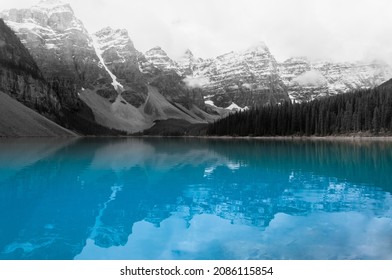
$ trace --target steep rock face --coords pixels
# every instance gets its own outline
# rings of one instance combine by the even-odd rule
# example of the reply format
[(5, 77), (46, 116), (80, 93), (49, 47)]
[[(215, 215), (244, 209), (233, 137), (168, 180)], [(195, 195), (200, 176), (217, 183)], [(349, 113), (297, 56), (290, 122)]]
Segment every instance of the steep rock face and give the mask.
[(93, 34), (93, 38), (96, 49), (102, 58), (105, 65), (116, 78), (117, 82), (120, 84), (119, 89), (124, 99), (128, 102), (138, 108), (146, 99), (148, 90), (146, 85), (147, 81), (143, 74), (140, 72), (139, 61), (142, 54), (135, 49), (133, 43), (129, 37), (128, 32), (124, 29), (119, 29), (115, 30), (109, 27), (107, 27)]
[[(154, 118), (161, 119), (161, 115), (155, 116), (150, 114), (155, 110), (160, 111), (159, 104), (154, 104), (155, 109), (142, 110), (150, 107), (147, 103), (148, 93), (148, 84), (155, 86), (166, 99), (175, 106), (187, 108), (185, 110), (191, 110), (193, 106), (204, 107), (204, 101), (201, 93), (187, 88), (179, 75), (169, 65), (168, 68), (162, 66), (162, 62), (174, 63), (161, 48), (154, 49), (149, 52), (150, 56), (145, 56), (136, 50), (126, 30), (119, 29), (115, 30), (109, 27), (107, 27), (93, 34), (95, 47), (105, 66), (115, 77), (119, 85), (119, 90), (121, 94), (121, 98), (144, 114), (143, 118), (154, 120)], [(157, 62), (159, 66), (155, 66), (149, 59), (153, 56), (157, 58), (152, 60)], [(199, 117), (195, 116), (198, 121), (200, 121)]]
[(29, 53), (19, 39), (9, 27), (0, 18), (0, 125), (0, 136), (12, 137), (29, 136), (76, 136), (73, 133), (61, 127), (52, 121), (44, 117), (45, 116), (54, 120), (58, 120), (61, 109), (62, 109), (56, 94), (48, 85), (44, 79), (42, 73)]
[(162, 95), (170, 102), (174, 104), (179, 104), (183, 106), (188, 109), (195, 105), (204, 110), (204, 106), (203, 96), (200, 91), (188, 88), (183, 81), (183, 78), (173, 71), (165, 72), (167, 71), (162, 71), (156, 74), (150, 81), (150, 84), (158, 88)]
[(145, 53), (145, 58), (147, 61), (140, 66), (144, 73), (148, 75), (150, 84), (158, 88), (162, 95), (169, 101), (174, 104), (178, 104), (185, 107), (187, 109), (191, 109), (193, 105), (195, 105), (202, 110), (206, 110), (202, 92), (200, 89), (189, 87), (184, 81), (184, 72), (190, 70), (196, 60), (190, 60), (193, 56), (190, 51), (187, 53), (187, 57), (181, 62), (182, 64), (176, 62), (169, 57), (166, 52), (159, 47), (155, 47)]
[(193, 73), (196, 69), (199, 64), (203, 62), (203, 60), (199, 58), (195, 58), (191, 50), (187, 49), (181, 57), (177, 60), (177, 64), (180, 72), (184, 75), (189, 76), (187, 75), (192, 75)]
[(61, 108), (57, 95), (47, 84), (40, 70), (34, 60), (19, 39), (9, 27), (0, 18), (0, 90), (4, 92), (25, 105), (43, 114), (52, 119), (57, 119), (57, 114)]
[(267, 47), (262, 41), (241, 52), (231, 52), (212, 59), (196, 59), (190, 50), (186, 51), (182, 57), (176, 62), (167, 57), (166, 53), (159, 48), (154, 48), (158, 51), (149, 52), (149, 62), (165, 71), (174, 71), (183, 77), (183, 81), (191, 88), (198, 88), (202, 89), (206, 104), (211, 109), (225, 108), (239, 110), (246, 107), (263, 106), (267, 104), (278, 104), (285, 101), (300, 102), (308, 101), (325, 96), (330, 96), (361, 88), (370, 88), (378, 85), (392, 77), (392, 68), (387, 65), (375, 62), (371, 63), (360, 62), (340, 63), (324, 62), (326, 61), (312, 62), (304, 57), (291, 58), (281, 63), (277, 62)]
[(61, 103), (72, 108), (77, 108), (81, 105), (77, 93), (81, 88), (94, 87), (109, 89), (111, 79), (105, 69), (98, 67), (99, 60), (94, 49), (91, 37), (84, 27), (81, 21), (76, 18), (72, 9), (69, 4), (65, 4), (56, 0), (45, 0), (28, 9), (13, 9), (2, 12), (0, 15), (15, 32), (27, 48), (38, 65), (47, 81), (58, 91)]
[[(114, 30), (110, 28), (105, 28), (92, 36), (86, 31), (81, 21), (76, 18), (70, 6), (54, 0), (46, 0), (28, 9), (3, 11), (2, 15), (10, 24), (24, 44), (31, 52), (39, 67), (43, 69), (43, 78), (48, 81), (50, 87), (57, 95), (64, 114), (61, 123), (83, 133), (93, 134), (112, 133), (113, 131), (106, 131), (101, 126), (117, 129), (129, 132), (135, 132), (148, 128), (157, 120), (163, 120), (171, 118), (183, 119), (191, 123), (197, 123), (209, 121), (215, 119), (200, 109), (197, 105), (204, 106), (202, 94), (187, 89), (181, 78), (173, 72), (177, 76), (171, 77), (171, 72), (165, 72), (154, 66), (144, 55), (137, 51), (125, 30)], [(148, 90), (148, 84), (158, 86), (158, 91)], [(93, 122), (97, 122), (100, 126), (96, 126)]]
[(203, 90), (204, 99), (206, 104), (213, 108), (220, 107), (218, 108), (238, 109), (260, 105), (271, 104), (277, 104), (289, 99), (285, 90), (285, 86), (279, 75), (278, 64), (265, 44), (261, 42), (242, 52), (231, 52), (217, 57), (213, 59), (196, 59), (190, 50), (187, 50), (177, 63), (167, 57), (167, 54), (159, 48), (155, 48), (147, 53), (146, 56), (155, 66), (166, 71), (172, 70), (179, 74), (183, 77), (183, 81), (191, 88), (198, 88)]
[(375, 62), (371, 63), (359, 62), (336, 63), (328, 62), (311, 62), (305, 58), (291, 58), (280, 64), (279, 69), (283, 80), (287, 87), (288, 93), (291, 99), (296, 102), (309, 101), (320, 97), (340, 94), (351, 90), (375, 87), (392, 77), (392, 71), (391, 67), (385, 64)]
[(218, 107), (228, 107), (234, 103), (241, 107), (251, 107), (259, 105), (272, 104), (280, 103), (288, 99), (283, 81), (279, 75), (278, 64), (273, 56), (265, 44), (261, 42), (241, 52), (233, 52), (219, 56), (215, 59), (207, 60), (199, 64), (193, 73), (192, 78), (199, 79), (206, 79), (203, 88), (212, 97), (208, 98)]
[(296, 58), (291, 58), (280, 64), (279, 67), (280, 74), (287, 88), (288, 95), (293, 102), (301, 102), (311, 100), (317, 97), (326, 96), (329, 91), (328, 84), (326, 80), (322, 74), (317, 70), (313, 68), (307, 58), (303, 57)]
[(161, 47), (157, 46), (145, 52), (145, 56), (148, 62), (149, 62), (157, 68), (164, 71), (171, 71), (171, 70), (177, 73), (178, 74), (183, 74), (179, 70), (179, 65), (167, 55), (167, 54)]

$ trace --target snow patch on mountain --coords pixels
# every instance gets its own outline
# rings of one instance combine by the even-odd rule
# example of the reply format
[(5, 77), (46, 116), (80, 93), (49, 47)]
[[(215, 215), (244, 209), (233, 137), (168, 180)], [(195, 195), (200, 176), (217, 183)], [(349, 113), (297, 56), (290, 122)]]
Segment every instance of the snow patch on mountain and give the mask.
[(100, 65), (102, 65), (106, 71), (110, 76), (112, 80), (112, 83), (111, 83), (116, 90), (120, 92), (122, 92), (124, 89), (123, 85), (121, 84), (117, 81), (117, 77), (110, 71), (106, 65), (102, 56), (103, 51), (100, 46), (96, 37), (94, 35), (93, 37), (93, 46), (96, 53), (100, 61)]
[(233, 103), (229, 106), (225, 108), (232, 111), (242, 111), (250, 109), (246, 106), (243, 108), (239, 106), (233, 102), (231, 102)]
[(205, 102), (210, 102), (219, 108), (228, 108), (233, 102), (241, 108), (269, 104), (279, 104), (290, 99), (299, 102), (308, 101), (320, 97), (334, 95), (357, 89), (374, 87), (391, 78), (392, 70), (390, 66), (379, 63), (365, 63), (361, 62), (337, 63), (322, 61), (311, 61), (305, 57), (299, 57), (291, 58), (281, 63), (277, 62), (264, 42), (258, 42), (241, 51), (233, 51), (211, 59), (195, 59), (189, 48), (177, 61), (172, 61), (160, 47), (155, 48), (146, 55), (153, 65), (163, 70), (173, 70), (184, 77), (184, 81), (190, 89), (196, 87), (204, 89), (206, 95), (216, 96), (213, 98), (207, 98)]
[(174, 71), (178, 74), (181, 75), (182, 73), (183, 72), (179, 70), (179, 67), (177, 63), (169, 57), (165, 51), (160, 47), (156, 46), (145, 53), (145, 57), (147, 60), (149, 62), (159, 69), (165, 71)]
[(101, 52), (101, 56), (105, 52), (111, 50), (111, 49), (115, 50), (116, 55), (119, 59), (117, 62), (123, 63), (126, 62), (126, 56), (130, 56), (137, 52), (135, 49), (133, 44), (129, 37), (127, 30), (123, 29), (113, 29), (110, 27), (106, 27), (92, 35)]
[(217, 107), (212, 100), (205, 100), (205, 102), (204, 100), (205, 104), (215, 107)]

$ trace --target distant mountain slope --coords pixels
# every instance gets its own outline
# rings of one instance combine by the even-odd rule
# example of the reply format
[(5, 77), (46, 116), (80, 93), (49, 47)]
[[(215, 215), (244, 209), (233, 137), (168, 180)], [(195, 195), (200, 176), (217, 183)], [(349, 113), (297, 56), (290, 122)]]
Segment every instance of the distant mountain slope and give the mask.
[(231, 110), (231, 108), (243, 108), (268, 104), (275, 104), (290, 100), (285, 90), (284, 84), (279, 75), (278, 64), (266, 45), (261, 42), (243, 51), (224, 54), (213, 59), (199, 59), (195, 58), (190, 50), (186, 50), (183, 56), (176, 62), (169, 58), (166, 53), (161, 48), (156, 47), (146, 52), (146, 58), (154, 65), (158, 68), (165, 71), (173, 71), (181, 75), (184, 81), (189, 87), (202, 89), (204, 93), (204, 102), (210, 106)]
[(195, 58), (189, 49), (184, 54), (178, 61), (174, 61), (158, 46), (146, 53), (146, 57), (151, 64), (164, 71), (173, 71), (181, 75), (186, 83), (191, 86), (203, 89), (206, 104), (222, 108), (242, 108), (277, 104), (290, 100), (294, 102), (306, 102), (320, 97), (336, 95), (352, 90), (376, 87), (392, 77), (392, 66), (379, 62), (331, 62), (325, 61), (311, 62), (305, 57), (290, 58), (283, 62), (277, 62), (265, 43), (260, 42), (245, 50), (227, 53), (214, 58), (206, 59)]
[[(9, 24), (32, 55), (42, 72), (43, 77), (57, 94), (59, 106), (63, 108), (62, 121), (65, 125), (83, 133), (90, 133), (87, 127), (95, 122), (108, 128), (117, 128), (123, 131), (132, 132), (145, 129), (153, 125), (154, 121), (169, 118), (185, 119), (191, 122), (206, 122), (214, 119), (220, 115), (213, 111), (211, 116), (206, 110), (202, 95), (199, 91), (188, 89), (180, 76), (176, 75), (168, 75), (147, 61), (144, 55), (136, 50), (126, 30), (107, 27), (93, 34), (89, 34), (82, 23), (75, 15), (70, 5), (57, 0), (42, 0), (38, 4), (26, 9), (12, 9), (1, 12), (0, 16)], [(157, 95), (150, 95), (148, 88), (149, 83), (157, 88)], [(159, 101), (150, 104), (153, 96), (160, 96)], [(81, 126), (78, 122), (85, 122)]]
[[(156, 122), (168, 120), (183, 120), (191, 124), (210, 123), (232, 112), (288, 102), (306, 102), (321, 97), (339, 94), (353, 89), (374, 87), (392, 77), (392, 67), (378, 63), (348, 63), (310, 62), (305, 58), (293, 58), (279, 64), (265, 43), (260, 42), (244, 50), (227, 53), (211, 59), (196, 58), (189, 49), (175, 62), (161, 47), (155, 47), (144, 54), (136, 50), (126, 30), (107, 27), (93, 34), (89, 34), (70, 6), (58, 0), (43, 0), (28, 9), (13, 9), (2, 11), (0, 15), (16, 34), (0, 22), (0, 89), (25, 105), (64, 126), (85, 135), (100, 135), (124, 133), (140, 132), (153, 126)], [(183, 122), (176, 122), (182, 128)]]
[[(83, 101), (78, 98), (72, 103), (65, 102), (61, 95), (64, 89), (57, 84), (53, 83), (48, 83), (46, 79), (29, 52), (12, 30), (0, 18), (0, 90), (42, 115), (66, 127), (85, 135), (106, 135), (121, 134), (122, 132), (118, 131), (114, 131), (101, 126), (96, 123), (92, 112)], [(27, 136), (31, 133), (27, 135), (18, 135), (21, 136)]]
[(61, 107), (56, 93), (49, 87), (36, 63), (14, 32), (0, 18), (0, 90), (1, 90), (29, 107), (34, 109), (55, 120), (57, 113)]
[[(92, 33), (93, 43), (96, 51), (101, 60), (101, 62), (113, 76), (115, 79), (114, 85), (118, 92), (124, 92), (123, 96), (125, 99), (129, 96), (134, 94), (145, 98), (147, 92), (146, 79), (140, 70), (138, 62), (139, 58), (142, 54), (136, 50), (126, 30), (124, 29), (114, 29), (107, 27), (93, 34)], [(134, 100), (128, 100), (132, 103)]]
[(257, 136), (335, 136), (339, 135), (348, 136), (392, 136), (392, 90), (390, 81), (380, 86), (370, 89), (364, 89), (313, 100), (309, 102), (297, 103), (287, 102), (279, 106), (274, 106), (258, 108), (233, 114), (214, 123), (208, 126), (207, 135)]
[(392, 77), (392, 69), (389, 65), (378, 62), (330, 62), (324, 61), (312, 62), (305, 58), (297, 58), (289, 59), (279, 65), (280, 73), (285, 84), (291, 100), (298, 102), (309, 101), (320, 97), (337, 95), (348, 91), (375, 87), (379, 85)]
[(112, 79), (102, 66), (99, 66), (99, 59), (95, 51), (92, 39), (81, 21), (77, 19), (70, 5), (60, 1), (44, 0), (27, 9), (12, 9), (1, 12), (0, 15), (5, 21), (14, 31), (31, 54), (49, 84), (58, 92), (58, 96), (62, 105), (71, 108), (76, 109), (83, 105), (78, 98), (77, 93), (81, 88), (94, 87), (105, 90), (114, 90), (110, 84)]
[(1, 91), (0, 92), (0, 137), (19, 137), (23, 136), (36, 137), (65, 137), (76, 136), (76, 134), (60, 126), (22, 104), (8, 95)]
[(378, 86), (377, 88), (380, 89), (388, 90), (392, 92), (392, 79), (391, 79), (387, 81)]
[(129, 103), (119, 94), (113, 103), (89, 90), (85, 90), (80, 93), (81, 98), (93, 111), (97, 122), (101, 125), (106, 127), (134, 133), (145, 130), (153, 126), (155, 122), (161, 120), (176, 119), (183, 120), (191, 124), (206, 123), (206, 119), (211, 122), (217, 118), (209, 115), (207, 113), (201, 114), (201, 110), (196, 107), (189, 109), (183, 107), (179, 104), (171, 104), (154, 86), (148, 86), (148, 91), (145, 102), (138, 107), (136, 107)]

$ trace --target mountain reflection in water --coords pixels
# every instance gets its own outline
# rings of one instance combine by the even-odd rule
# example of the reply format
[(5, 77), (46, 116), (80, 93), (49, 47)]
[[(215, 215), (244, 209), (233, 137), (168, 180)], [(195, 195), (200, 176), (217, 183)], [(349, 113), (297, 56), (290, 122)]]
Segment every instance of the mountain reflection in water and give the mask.
[(0, 140), (0, 259), (392, 259), (392, 175), (392, 147), (390, 143), (370, 142), (286, 141), (136, 138), (108, 139), (104, 138), (56, 141), (39, 139)]

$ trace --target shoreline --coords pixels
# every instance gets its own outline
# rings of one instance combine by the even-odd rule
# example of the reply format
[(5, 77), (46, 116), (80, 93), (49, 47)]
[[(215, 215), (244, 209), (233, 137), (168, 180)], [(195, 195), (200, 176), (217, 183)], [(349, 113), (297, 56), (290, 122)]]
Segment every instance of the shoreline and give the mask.
[(187, 135), (175, 136), (153, 135), (118, 135), (120, 136), (101, 135), (93, 136), (93, 135), (55, 136), (6, 136), (0, 135), (0, 140), (15, 139), (20, 139), (24, 138), (29, 139), (62, 139), (105, 138), (123, 139), (128, 138), (166, 138), (201, 139), (228, 140), (265, 140), (296, 141), (353, 141), (357, 142), (362, 141), (375, 141), (392, 142), (392, 136), (362, 136), (358, 135), (354, 136), (345, 135), (325, 136), (201, 136), (203, 135), (197, 136)]
[(392, 142), (392, 136), (337, 136), (339, 135), (333, 136), (253, 136), (194, 136), (190, 135), (174, 136), (152, 135), (137, 135), (133, 136), (125, 136), (125, 138), (129, 137), (133, 138), (172, 138), (195, 139), (202, 139), (209, 140), (207, 139), (218, 140), (267, 140), (276, 141), (274, 140), (283, 141), (350, 141), (354, 142), (369, 141)]
[(392, 141), (392, 136), (254, 136), (256, 137), (248, 136), (184, 136), (189, 137), (211, 139), (233, 139), (256, 140), (283, 140), (288, 141), (293, 140), (297, 141), (298, 140), (309, 141), (307, 140), (322, 141), (328, 140), (331, 141)]

